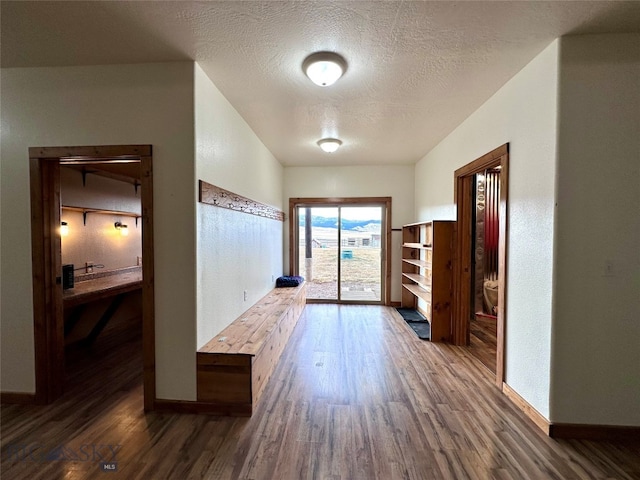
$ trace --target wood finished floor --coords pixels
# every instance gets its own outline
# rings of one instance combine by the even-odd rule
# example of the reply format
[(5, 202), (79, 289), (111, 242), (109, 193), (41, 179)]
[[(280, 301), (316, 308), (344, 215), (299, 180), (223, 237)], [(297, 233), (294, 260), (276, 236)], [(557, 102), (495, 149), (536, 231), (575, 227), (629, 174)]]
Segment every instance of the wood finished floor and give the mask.
[(470, 323), (470, 344), (467, 348), (469, 352), (491, 371), (495, 377), (496, 371), (497, 339), (497, 326), (496, 319), (475, 315), (473, 320)]
[[(543, 434), (493, 386), (490, 373), (464, 349), (419, 340), (393, 309), (371, 306), (346, 306), (314, 304), (307, 307), (262, 398), (258, 410), (251, 419), (199, 415), (142, 413), (140, 336), (117, 333), (124, 341), (118, 349), (108, 335), (98, 340), (91, 355), (76, 354), (76, 366), (68, 371), (71, 385), (65, 396), (51, 406), (2, 406), (2, 479), (259, 479), (397, 480), (401, 479), (640, 479), (640, 444), (551, 440)], [(66, 454), (80, 451), (81, 445), (117, 445), (118, 472), (101, 473), (96, 458), (88, 461), (16, 461), (15, 446), (49, 448), (64, 446)], [(105, 446), (97, 452), (110, 460)]]

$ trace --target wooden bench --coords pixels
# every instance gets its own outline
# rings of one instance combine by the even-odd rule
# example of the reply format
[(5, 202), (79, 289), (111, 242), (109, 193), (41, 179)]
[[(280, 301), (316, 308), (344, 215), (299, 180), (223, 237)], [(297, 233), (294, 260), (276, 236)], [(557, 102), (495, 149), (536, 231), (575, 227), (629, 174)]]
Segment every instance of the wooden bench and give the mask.
[(288, 340), (294, 329), (306, 303), (306, 286), (304, 283), (298, 287), (274, 289), (201, 348), (197, 351), (197, 403), (210, 405), (209, 412), (224, 415), (251, 416), (260, 396), (273, 372)]

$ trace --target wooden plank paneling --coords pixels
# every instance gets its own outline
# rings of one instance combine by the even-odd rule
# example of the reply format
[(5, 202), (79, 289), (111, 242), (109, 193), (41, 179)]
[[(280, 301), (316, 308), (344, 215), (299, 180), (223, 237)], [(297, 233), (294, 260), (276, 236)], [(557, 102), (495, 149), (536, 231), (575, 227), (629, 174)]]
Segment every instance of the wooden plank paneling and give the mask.
[(251, 386), (252, 355), (205, 353), (197, 353), (197, 398), (199, 402), (224, 405), (237, 404), (250, 404), (252, 399)]

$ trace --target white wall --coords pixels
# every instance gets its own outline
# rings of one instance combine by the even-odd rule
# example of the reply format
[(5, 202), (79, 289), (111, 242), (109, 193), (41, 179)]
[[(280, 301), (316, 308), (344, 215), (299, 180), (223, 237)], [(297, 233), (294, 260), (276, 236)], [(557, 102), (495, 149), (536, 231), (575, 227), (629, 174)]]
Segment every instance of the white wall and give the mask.
[(436, 219), (455, 220), (454, 188), (454, 171), (506, 142), (510, 144), (506, 313), (506, 382), (545, 417), (549, 416), (550, 353), (551, 344), (554, 196), (556, 161), (556, 132), (558, 60), (558, 42), (554, 41), (416, 165), (415, 184), (416, 222)]
[[(560, 83), (555, 287), (554, 292), (554, 326), (553, 331), (551, 420), (555, 422), (640, 426), (640, 104), (640, 34), (564, 37), (560, 43)], [(608, 263), (612, 270), (606, 273)]]
[[(283, 224), (279, 221), (198, 203), (197, 208), (197, 346), (201, 347), (274, 287), (274, 279), (282, 274), (282, 232)], [(254, 200), (282, 210), (282, 167), (196, 63), (195, 77), (196, 184), (199, 179)], [(243, 299), (247, 290), (247, 301)]]
[[(85, 273), (84, 269), (78, 270), (88, 262), (104, 266), (102, 270), (95, 269), (96, 273), (137, 265), (137, 258), (142, 255), (142, 221), (138, 220), (137, 225), (135, 217), (115, 214), (89, 213), (84, 217), (82, 212), (62, 208), (61, 221), (66, 222), (69, 228), (69, 234), (61, 238), (61, 256), (62, 264), (74, 264), (77, 276)], [(88, 174), (83, 184), (82, 171), (63, 166), (60, 170), (61, 196), (61, 205), (132, 213), (140, 215), (141, 209), (140, 189), (135, 190), (133, 184), (99, 176)], [(122, 236), (114, 226), (115, 221), (127, 225), (128, 235)]]
[[(334, 167), (285, 167), (284, 172), (284, 199), (287, 204), (287, 216), (288, 214), (288, 199), (298, 197), (392, 197), (392, 228), (400, 228), (405, 224), (414, 222), (413, 208), (414, 204), (413, 183), (414, 165), (403, 166), (356, 166)], [(392, 271), (391, 300), (398, 303), (401, 299), (400, 284), (401, 234), (395, 231), (392, 236)], [(285, 270), (289, 264), (289, 221), (285, 226)]]
[(194, 199), (193, 64), (186, 62), (136, 65), (48, 68), (3, 69), (1, 73), (2, 90), (1, 135), (1, 215), (2, 233), (1, 256), (2, 299), (1, 306), (1, 390), (7, 392), (35, 392), (32, 292), (28, 148), (32, 146), (56, 146), (130, 144), (153, 144), (155, 273), (156, 361), (157, 396), (162, 399), (195, 399), (195, 316)]

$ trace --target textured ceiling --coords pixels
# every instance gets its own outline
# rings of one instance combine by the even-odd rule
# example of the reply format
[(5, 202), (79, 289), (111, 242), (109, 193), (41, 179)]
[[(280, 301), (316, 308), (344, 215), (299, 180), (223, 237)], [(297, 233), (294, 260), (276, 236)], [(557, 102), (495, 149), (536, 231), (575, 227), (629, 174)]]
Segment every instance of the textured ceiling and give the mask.
[[(556, 37), (568, 34), (640, 31), (640, 2), (528, 1), (499, 2), (313, 1), (91, 2), (1, 1), (1, 57), (2, 67), (56, 66), (195, 60), (280, 162), (285, 165), (411, 164), (420, 159), (544, 48)], [(306, 55), (322, 49), (341, 53), (349, 63), (347, 74), (332, 87), (316, 87), (302, 73), (301, 64)], [(314, 142), (327, 135), (343, 139), (343, 147), (334, 154), (323, 153)]]

